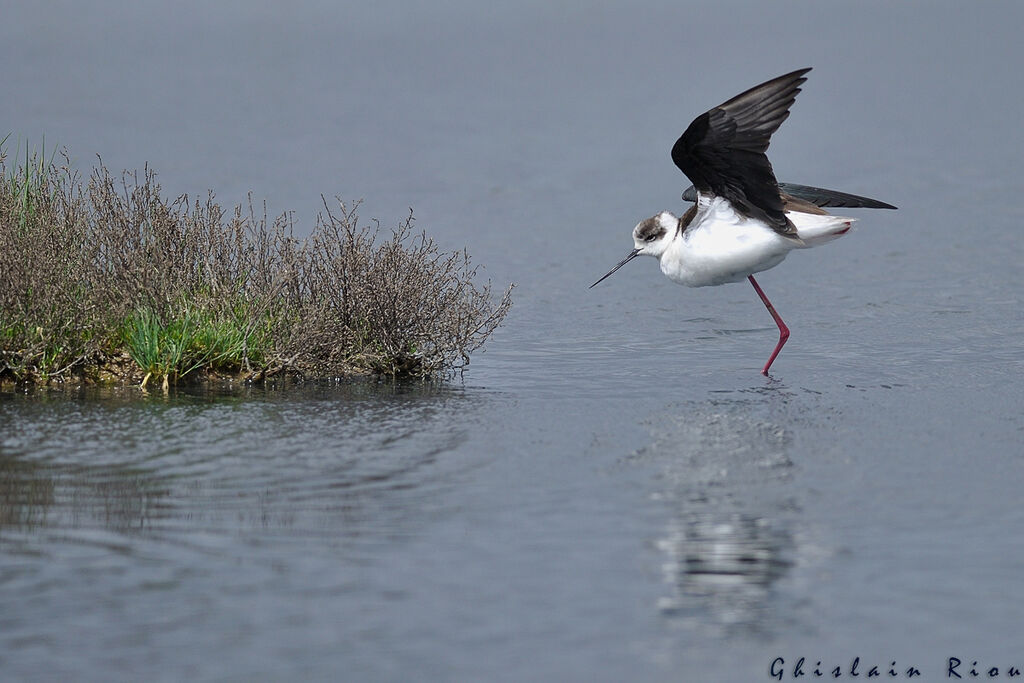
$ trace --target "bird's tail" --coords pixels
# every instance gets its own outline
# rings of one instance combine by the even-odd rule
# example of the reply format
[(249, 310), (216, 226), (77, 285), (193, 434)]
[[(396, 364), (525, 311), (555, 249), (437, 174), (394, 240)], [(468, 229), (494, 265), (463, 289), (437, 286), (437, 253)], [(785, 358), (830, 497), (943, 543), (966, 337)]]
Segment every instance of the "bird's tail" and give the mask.
[(798, 236), (803, 243), (803, 247), (807, 248), (820, 245), (838, 238), (847, 233), (851, 228), (856, 219), (838, 216), (797, 213), (792, 213), (788, 215), (796, 228)]

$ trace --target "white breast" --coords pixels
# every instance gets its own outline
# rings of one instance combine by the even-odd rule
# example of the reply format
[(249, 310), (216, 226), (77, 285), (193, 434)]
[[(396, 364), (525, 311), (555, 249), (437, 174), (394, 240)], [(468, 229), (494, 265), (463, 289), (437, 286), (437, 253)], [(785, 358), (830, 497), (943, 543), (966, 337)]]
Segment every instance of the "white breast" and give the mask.
[(697, 214), (683, 234), (677, 237), (660, 258), (660, 266), (663, 273), (677, 283), (692, 287), (708, 286), (740, 281), (750, 275), (778, 265), (790, 250), (800, 246), (800, 242), (781, 236), (761, 221), (740, 215), (722, 198), (699, 195)]

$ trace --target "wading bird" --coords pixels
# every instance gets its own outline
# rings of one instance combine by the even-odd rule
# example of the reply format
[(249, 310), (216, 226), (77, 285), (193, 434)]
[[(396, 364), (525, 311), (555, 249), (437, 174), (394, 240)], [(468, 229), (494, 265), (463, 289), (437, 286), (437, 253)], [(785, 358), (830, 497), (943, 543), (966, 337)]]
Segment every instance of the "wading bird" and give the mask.
[(661, 271), (674, 282), (691, 287), (712, 286), (748, 279), (779, 328), (780, 338), (761, 373), (766, 375), (789, 336), (789, 330), (752, 275), (780, 264), (791, 250), (818, 246), (848, 233), (854, 219), (830, 215), (824, 207), (896, 209), (892, 205), (864, 197), (821, 188), (777, 182), (766, 154), (771, 136), (786, 119), (810, 67), (783, 75), (750, 89), (697, 117), (674, 144), (671, 152), (672, 160), (694, 185), (683, 192), (683, 199), (696, 203), (680, 217), (666, 211), (640, 222), (633, 231), (634, 248), (629, 255), (591, 286), (595, 286), (637, 256), (646, 255), (659, 258)]

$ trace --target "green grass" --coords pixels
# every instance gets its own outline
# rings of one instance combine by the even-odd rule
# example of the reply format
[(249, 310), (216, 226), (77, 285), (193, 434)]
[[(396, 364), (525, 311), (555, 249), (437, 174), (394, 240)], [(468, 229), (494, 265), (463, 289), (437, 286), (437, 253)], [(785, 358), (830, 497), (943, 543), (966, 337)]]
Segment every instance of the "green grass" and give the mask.
[[(47, 189), (47, 179), (52, 168), (53, 154), (47, 160), (45, 150), (45, 137), (40, 152), (33, 154), (27, 141), (24, 150), (24, 164), (14, 168), (4, 176), (3, 181), (9, 186), (4, 190), (17, 199), (17, 217), (23, 234), (37, 214), (39, 206)], [(0, 157), (5, 155), (5, 145), (10, 137), (9, 133), (0, 140)], [(15, 153), (15, 158), (21, 159), (21, 144), (19, 140)]]
[(143, 385), (150, 379), (163, 379), (165, 384), (174, 382), (196, 371), (231, 373), (262, 364), (266, 355), (267, 339), (264, 331), (247, 327), (242, 316), (217, 317), (208, 310), (192, 305), (184, 305), (174, 315), (160, 316), (151, 308), (139, 308), (126, 322), (123, 329), (123, 342), (130, 356), (146, 374)]

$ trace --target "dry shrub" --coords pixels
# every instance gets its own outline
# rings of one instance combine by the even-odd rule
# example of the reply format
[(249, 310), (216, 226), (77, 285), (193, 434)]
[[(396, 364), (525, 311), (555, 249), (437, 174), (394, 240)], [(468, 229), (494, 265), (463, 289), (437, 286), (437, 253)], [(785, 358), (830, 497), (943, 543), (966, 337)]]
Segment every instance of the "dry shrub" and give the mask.
[(509, 307), (511, 287), (494, 303), (489, 284), (476, 286), (476, 271), (465, 252), (443, 253), (423, 232), (414, 232), (412, 215), (382, 239), (379, 225), (360, 225), (356, 210), (340, 201), (334, 211), (326, 204), (309, 239), (297, 240), (287, 213), (271, 223), (250, 205), (227, 216), (211, 195), (204, 200), (165, 199), (151, 169), (114, 178), (101, 163), (84, 185), (68, 163), (26, 172), (23, 166), (9, 173), (0, 154), (0, 352), (0, 378), (34, 381), (81, 376), (95, 379), (105, 372), (124, 377), (127, 356), (135, 360), (135, 373), (170, 379), (213, 372), (260, 378), (280, 372), (324, 376), (368, 371), (392, 375), (441, 375), (463, 367), (503, 319)]
[[(329, 359), (342, 348), (357, 352), (345, 360), (389, 375), (454, 368), (469, 363), (469, 353), (478, 348), (503, 319), (510, 303), (507, 291), (497, 307), (492, 306), (489, 282), (479, 291), (473, 284), (476, 274), (465, 251), (443, 254), (423, 232), (414, 233), (411, 213), (387, 239), (379, 242), (379, 226), (360, 226), (355, 206), (349, 207), (339, 200), (336, 212), (327, 205), (305, 247), (293, 307), (302, 311), (303, 319), (314, 323), (300, 330), (296, 348), (317, 348), (316, 359)], [(338, 338), (347, 342), (339, 346)]]

